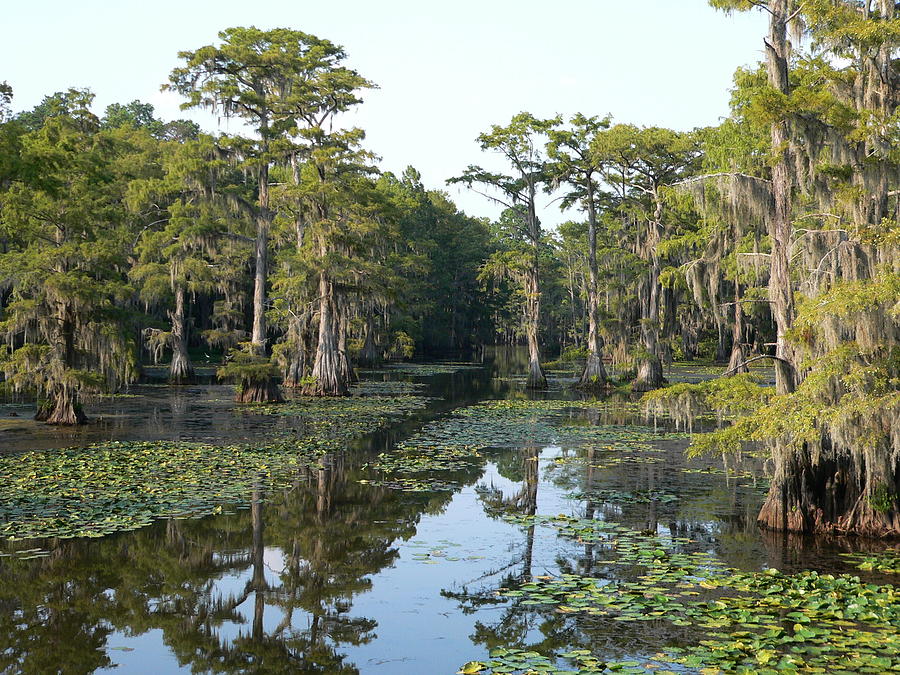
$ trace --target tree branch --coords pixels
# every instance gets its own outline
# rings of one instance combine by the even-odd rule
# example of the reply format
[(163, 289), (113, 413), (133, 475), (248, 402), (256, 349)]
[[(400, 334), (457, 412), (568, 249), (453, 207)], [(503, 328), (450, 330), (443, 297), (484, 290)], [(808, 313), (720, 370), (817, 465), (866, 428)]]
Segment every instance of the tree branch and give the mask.
[(727, 376), (748, 365), (753, 362), (763, 359), (769, 359), (781, 362), (793, 367), (791, 363), (785, 359), (777, 356), (764, 355), (760, 355), (747, 360), (722, 374), (722, 377)]

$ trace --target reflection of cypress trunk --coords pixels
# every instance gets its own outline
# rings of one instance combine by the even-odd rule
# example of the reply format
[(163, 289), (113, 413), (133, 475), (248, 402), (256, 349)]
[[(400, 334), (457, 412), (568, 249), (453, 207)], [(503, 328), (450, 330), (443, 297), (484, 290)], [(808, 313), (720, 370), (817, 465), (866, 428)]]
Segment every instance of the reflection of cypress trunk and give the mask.
[(316, 396), (343, 396), (349, 393), (349, 383), (344, 361), (347, 356), (340, 353), (340, 319), (333, 286), (323, 270), (319, 283), (319, 327), (318, 342), (312, 374), (313, 382), (304, 388), (304, 393)]
[(169, 378), (171, 383), (180, 384), (192, 381), (194, 377), (194, 369), (187, 350), (187, 344), (185, 308), (185, 289), (181, 284), (177, 284), (174, 290), (175, 298), (175, 308), (170, 314), (172, 325), (172, 358)]
[(72, 308), (68, 305), (63, 305), (60, 311), (60, 330), (56, 346), (57, 355), (63, 366), (59, 379), (52, 387), (47, 401), (39, 406), (35, 419), (53, 425), (76, 425), (85, 424), (87, 420), (78, 400), (77, 386), (68, 380), (69, 372), (76, 367), (75, 333), (75, 321)]
[[(520, 495), (519, 506), (524, 515), (534, 516), (537, 509), (537, 498), (539, 471), (539, 449), (531, 448), (523, 457), (524, 484)], [(523, 556), (523, 563), (522, 580), (531, 580), (535, 529), (535, 525), (532, 519), (527, 531), (525, 549)]]
[[(585, 520), (592, 521), (595, 516), (595, 503), (590, 494), (593, 488), (594, 476), (595, 447), (589, 446), (587, 452), (587, 469), (586, 471), (584, 493), (588, 496), (585, 509)], [(594, 562), (594, 550), (595, 546), (592, 539), (589, 538), (585, 543), (584, 556), (584, 574), (589, 575), (593, 572)]]
[(526, 300), (525, 315), (525, 327), (529, 358), (528, 376), (526, 386), (532, 389), (543, 389), (547, 387), (547, 381), (540, 364), (540, 354), (538, 337), (540, 318), (540, 302), (539, 275), (537, 265), (537, 257), (535, 252), (535, 258), (526, 273), (525, 284)]
[(600, 335), (599, 322), (598, 269), (596, 255), (597, 236), (596, 219), (593, 191), (593, 182), (589, 179), (587, 183), (588, 193), (588, 213), (589, 217), (588, 230), (589, 281), (588, 286), (588, 354), (584, 369), (579, 380), (578, 387), (582, 389), (596, 389), (603, 388), (607, 382), (607, 376), (602, 359), (602, 344)]
[(263, 533), (264, 527), (260, 492), (258, 487), (254, 487), (251, 506), (252, 534), (252, 545), (253, 575), (250, 583), (255, 595), (252, 635), (254, 640), (258, 641), (262, 639), (264, 635), (263, 619), (265, 604), (265, 594), (268, 588), (265, 578), (264, 547)]
[(747, 360), (747, 354), (744, 345), (744, 314), (740, 295), (740, 284), (735, 281), (735, 298), (734, 321), (732, 336), (732, 349), (727, 372), (729, 375), (749, 372), (749, 368), (745, 363)]

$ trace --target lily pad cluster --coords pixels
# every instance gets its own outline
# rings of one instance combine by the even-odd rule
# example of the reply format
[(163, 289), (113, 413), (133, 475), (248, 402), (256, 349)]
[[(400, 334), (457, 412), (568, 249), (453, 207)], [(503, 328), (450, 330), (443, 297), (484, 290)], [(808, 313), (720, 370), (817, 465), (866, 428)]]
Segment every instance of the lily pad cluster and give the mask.
[(430, 363), (426, 364), (414, 363), (389, 364), (380, 369), (374, 369), (359, 371), (370, 374), (375, 373), (388, 373), (417, 376), (422, 377), (428, 376), (452, 374), (463, 371), (475, 370), (479, 370), (483, 368), (482, 364), (446, 362), (448, 363)]
[(324, 454), (344, 449), (347, 442), (425, 408), (429, 399), (417, 396), (376, 396), (341, 399), (304, 399), (281, 406), (255, 407), (256, 412), (275, 415), (294, 415), (306, 422), (303, 433), (296, 435), (269, 435), (256, 442), (224, 445), (175, 441), (107, 442), (79, 448), (25, 453), (0, 457), (0, 483), (5, 487), (0, 497), (0, 538), (10, 540), (46, 537), (96, 537), (146, 526), (156, 519), (197, 517), (220, 512), (228, 505), (248, 502), (254, 490), (270, 490), (289, 486), (300, 469), (316, 465)]
[(597, 488), (585, 493), (572, 493), (566, 496), (571, 499), (588, 500), (595, 502), (621, 504), (643, 504), (655, 502), (666, 504), (679, 501), (679, 496), (670, 492), (659, 490), (633, 490), (633, 491)]
[[(484, 465), (486, 450), (526, 446), (581, 446), (591, 443), (599, 449), (619, 453), (630, 451), (656, 451), (647, 439), (681, 438), (681, 434), (658, 432), (649, 427), (628, 427), (592, 424), (584, 418), (586, 413), (618, 405), (593, 401), (535, 400), (494, 400), (463, 408), (450, 417), (430, 422), (411, 438), (399, 444), (389, 453), (382, 453), (371, 466), (379, 475), (362, 481), (369, 484), (409, 491), (422, 491), (457, 488), (460, 484), (445, 476), (449, 473), (463, 471)], [(434, 473), (442, 473), (437, 480)]]
[(652, 667), (657, 675), (673, 675), (673, 671), (665, 670), (656, 670), (659, 666), (651, 662), (630, 660), (606, 662), (591, 654), (590, 650), (578, 649), (559, 654), (559, 658), (566, 659), (573, 668), (557, 666), (557, 661), (534, 651), (515, 649), (498, 648), (491, 651), (489, 661), (472, 661), (464, 664), (457, 675), (475, 675), (491, 673), (495, 675), (535, 674), (564, 675), (582, 675), (608, 673), (618, 673), (625, 675), (651, 672), (641, 665)]
[(358, 437), (409, 416), (426, 408), (431, 399), (422, 396), (405, 395), (401, 396), (366, 396), (331, 398), (299, 397), (282, 404), (272, 405), (265, 404), (240, 408), (247, 413), (297, 418), (305, 424), (311, 434), (331, 438), (346, 439)]
[(425, 383), (400, 380), (387, 380), (383, 381), (373, 380), (365, 380), (354, 384), (351, 388), (351, 392), (352, 396), (400, 396), (417, 394), (428, 387)]
[(900, 549), (888, 549), (881, 553), (868, 554), (862, 553), (855, 553), (841, 554), (846, 558), (853, 562), (858, 569), (866, 571), (876, 571), (891, 574), (900, 574)]
[[(632, 667), (634, 672), (667, 672), (659, 668), (696, 669), (703, 673), (733, 672), (747, 673), (809, 672), (832, 673), (883, 673), (900, 671), (900, 593), (894, 586), (865, 583), (858, 576), (821, 574), (811, 571), (789, 575), (772, 568), (761, 572), (744, 572), (727, 567), (704, 551), (690, 551), (690, 540), (638, 533), (609, 522), (560, 516), (550, 518), (519, 516), (516, 523), (553, 526), (564, 536), (599, 544), (599, 550), (609, 552), (600, 567), (607, 569), (604, 578), (574, 574), (537, 577), (527, 583), (498, 592), (520, 603), (562, 614), (619, 622), (656, 622), (662, 632), (682, 639)], [(534, 672), (573, 673), (620, 672), (621, 664), (580, 664), (570, 653), (530, 655), (518, 670), (506, 662), (483, 662), (480, 672), (497, 674)]]

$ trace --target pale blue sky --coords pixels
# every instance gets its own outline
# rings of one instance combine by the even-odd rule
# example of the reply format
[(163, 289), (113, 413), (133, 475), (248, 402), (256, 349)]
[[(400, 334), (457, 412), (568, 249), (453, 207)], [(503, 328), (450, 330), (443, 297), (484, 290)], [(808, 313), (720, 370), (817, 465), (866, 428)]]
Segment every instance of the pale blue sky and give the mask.
[[(329, 39), (345, 47), (351, 65), (379, 85), (349, 121), (367, 130), (369, 147), (383, 158), (382, 169), (400, 172), (409, 163), (419, 168), (428, 187), (444, 188), (444, 180), (473, 163), (490, 164), (473, 142), (478, 133), (524, 109), (540, 116), (612, 113), (617, 121), (686, 129), (715, 123), (727, 113), (728, 91), (735, 68), (760, 60), (765, 18), (755, 13), (728, 17), (710, 8), (705, 0), (459, 0), (439, 3), (420, 0), (343, 1), (267, 0), (256, 2), (229, 0), (34, 0), (5, 6), (0, 55), (0, 81), (7, 80), (15, 90), (14, 108), (31, 108), (46, 94), (72, 86), (92, 88), (98, 113), (109, 103), (139, 99), (153, 103), (162, 118), (194, 117), (209, 131), (216, 131), (215, 117), (178, 111), (179, 97), (158, 90), (177, 61), (177, 51), (215, 42), (217, 31), (230, 26), (291, 27)], [(497, 211), (481, 198), (454, 186), (448, 190), (460, 206), (473, 215), (494, 215)], [(562, 219), (553, 206), (541, 216), (548, 225)]]

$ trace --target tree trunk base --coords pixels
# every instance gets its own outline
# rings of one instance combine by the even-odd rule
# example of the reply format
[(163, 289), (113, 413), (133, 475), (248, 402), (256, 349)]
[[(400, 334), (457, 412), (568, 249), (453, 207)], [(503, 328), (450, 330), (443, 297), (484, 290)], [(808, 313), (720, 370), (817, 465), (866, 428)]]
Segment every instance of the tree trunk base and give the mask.
[(658, 358), (651, 357), (642, 361), (639, 363), (637, 375), (631, 386), (632, 391), (637, 392), (648, 392), (662, 387), (666, 382), (663, 374), (661, 362)]
[(836, 452), (829, 443), (825, 443), (816, 453), (806, 447), (784, 460), (785, 464), (773, 481), (766, 500), (758, 516), (758, 524), (765, 529), (807, 534), (855, 535), (878, 538), (900, 538), (900, 498), (897, 491), (899, 477), (896, 468), (891, 482), (866, 491), (862, 488), (866, 472), (849, 453)]
[(196, 375), (193, 367), (190, 362), (180, 362), (176, 365), (174, 360), (170, 368), (169, 378), (168, 383), (177, 385), (192, 384), (196, 382)]
[(538, 390), (546, 389), (548, 386), (547, 380), (543, 372), (539, 361), (534, 359), (529, 362), (529, 373), (526, 382), (526, 388)]
[(76, 401), (69, 397), (62, 396), (53, 401), (46, 401), (40, 405), (34, 419), (37, 421), (42, 421), (49, 425), (64, 426), (74, 426), (87, 424), (88, 420), (82, 408)]
[(303, 395), (321, 397), (335, 396), (336, 397), (349, 395), (349, 388), (352, 371), (346, 356), (335, 350), (319, 350), (312, 374), (312, 381), (304, 386)]
[(237, 393), (235, 400), (240, 403), (283, 403), (284, 399), (281, 393), (280, 388), (274, 378), (267, 378), (263, 380), (251, 380), (242, 382), (241, 390)]
[(607, 374), (601, 358), (596, 354), (590, 354), (586, 362), (584, 369), (576, 386), (579, 390), (598, 392), (608, 390), (610, 387)]
[(287, 368), (283, 374), (282, 386), (286, 388), (295, 389), (299, 388), (303, 386), (304, 372), (306, 368), (305, 361), (302, 356), (295, 356), (290, 362)]
[(350, 392), (349, 386), (342, 384), (335, 380), (327, 384), (323, 384), (317, 381), (304, 385), (302, 392), (304, 396), (325, 397), (341, 397), (348, 396)]

